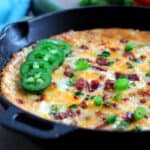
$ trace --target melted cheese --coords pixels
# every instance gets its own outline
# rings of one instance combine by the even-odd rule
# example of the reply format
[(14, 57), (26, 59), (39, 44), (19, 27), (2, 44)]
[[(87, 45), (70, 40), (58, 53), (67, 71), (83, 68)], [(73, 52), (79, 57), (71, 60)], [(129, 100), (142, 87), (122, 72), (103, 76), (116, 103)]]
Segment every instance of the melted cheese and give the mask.
[[(40, 95), (25, 92), (18, 84), (18, 79), (20, 78), (19, 69), (20, 66), (24, 61), (28, 53), (32, 51), (32, 46), (24, 49), (15, 55), (5, 68), (2, 74), (1, 84), (1, 93), (8, 99), (13, 103), (21, 108), (31, 112), (46, 119), (50, 120), (59, 121), (66, 124), (71, 124), (86, 128), (90, 128), (94, 129), (98, 126), (103, 124), (105, 119), (107, 115), (112, 114), (116, 114), (118, 119), (115, 123), (111, 125), (107, 124), (105, 129), (112, 130), (116, 129), (121, 120), (123, 120), (123, 115), (128, 112), (134, 112), (137, 106), (141, 105), (147, 108), (149, 113), (150, 103), (149, 101), (143, 104), (139, 103), (142, 98), (149, 99), (149, 95), (144, 96), (138, 93), (142, 90), (149, 90), (149, 86), (147, 84), (150, 80), (150, 78), (145, 76), (146, 73), (150, 71), (150, 48), (149, 44), (150, 38), (150, 32), (142, 32), (137, 30), (117, 29), (96, 29), (92, 30), (76, 32), (72, 31), (55, 36), (55, 38), (67, 41), (72, 45), (72, 53), (65, 59), (64, 64), (52, 73), (52, 81), (57, 85), (55, 86), (51, 85)], [(140, 81), (130, 81), (130, 88), (125, 91), (121, 91), (124, 98), (128, 98), (128, 101), (121, 100), (116, 102), (113, 97), (117, 94), (121, 92), (112, 89), (106, 90), (105, 87), (105, 80), (116, 80), (115, 72), (119, 72), (127, 75), (130, 74), (135, 74), (139, 77)], [(82, 78), (89, 83), (93, 80), (97, 80), (99, 83), (99, 87), (94, 91), (90, 93), (86, 87), (82, 90), (82, 94), (76, 97), (74, 94), (77, 90), (75, 86), (68, 85), (70, 78), (64, 75), (65, 66), (69, 65), (75, 75), (76, 80)], [(80, 111), (80, 115), (74, 115), (68, 117), (61, 120), (56, 119), (50, 112), (50, 110), (53, 105), (57, 105), (61, 106), (59, 113), (66, 113), (71, 105), (74, 104), (78, 105), (77, 111), (78, 109)], [(126, 40), (135, 42), (138, 46), (132, 52), (137, 59), (144, 55), (146, 58), (137, 63), (128, 59), (124, 55), (125, 43), (119, 41)], [(110, 56), (106, 59), (115, 63), (110, 66), (103, 66), (107, 71), (100, 71), (92, 68), (93, 65), (99, 65), (96, 62), (97, 55), (106, 50), (110, 52)], [(97, 95), (103, 96), (108, 94), (108, 99), (104, 100), (104, 103), (109, 100), (113, 103), (109, 108), (104, 105), (99, 107), (95, 105), (91, 97)], [(91, 67), (88, 69), (83, 71), (77, 71), (75, 67), (75, 62), (80, 59), (89, 59)], [(143, 128), (141, 129), (145, 130), (150, 129), (150, 119), (145, 118), (137, 122), (131, 123), (129, 129), (133, 129), (137, 123)], [(44, 96), (44, 100), (38, 102), (36, 101), (41, 95)], [(127, 64), (129, 62), (135, 67), (129, 69)], [(88, 101), (84, 99), (87, 95), (91, 96)], [(23, 101), (23, 104), (17, 103), (18, 99)], [(82, 106), (84, 101), (88, 107)], [(113, 104), (118, 105), (114, 108)], [(83, 49), (85, 45), (87, 48)], [(113, 48), (118, 50), (112, 50)], [(103, 75), (103, 79), (101, 78)]]

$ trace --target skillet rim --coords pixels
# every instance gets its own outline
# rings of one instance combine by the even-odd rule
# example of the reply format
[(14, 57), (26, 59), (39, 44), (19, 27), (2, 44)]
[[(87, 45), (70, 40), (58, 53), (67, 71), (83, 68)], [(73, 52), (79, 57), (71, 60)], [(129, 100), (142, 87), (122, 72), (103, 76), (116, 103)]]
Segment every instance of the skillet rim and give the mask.
[[(14, 107), (14, 108), (19, 110), (22, 113), (24, 113), (33, 117), (41, 121), (42, 122), (46, 122), (50, 124), (59, 124), (68, 127), (72, 127), (72, 130), (84, 130), (88, 131), (97, 132), (97, 131), (101, 133), (112, 134), (118, 134), (116, 133), (123, 134), (133, 134), (137, 135), (138, 132), (130, 131), (117, 131), (99, 130), (91, 129), (79, 127), (74, 126), (70, 125), (67, 125), (59, 122), (57, 123), (55, 121), (49, 120), (44, 119), (29, 112), (21, 109), (15, 105), (11, 103), (11, 102), (1, 95), (1, 92), (0, 94), (0, 101), (8, 106), (8, 108)], [(115, 8), (136, 9), (140, 9), (145, 10), (150, 9), (150, 7), (138, 6), (125, 6), (115, 5), (111, 6), (110, 5), (106, 6), (95, 6), (81, 7), (70, 9), (54, 12), (47, 13), (31, 19), (27, 21), (23, 21), (23, 22), (30, 23), (32, 23), (31, 24), (35, 22), (43, 19), (47, 17), (61, 14), (65, 12), (66, 13), (68, 13), (74, 11), (78, 11), (83, 10), (83, 11), (88, 9), (101, 8)], [(11, 24), (10, 24), (5, 27), (0, 34), (0, 41), (4, 39), (5, 39), (6, 36), (9, 29), (10, 28), (14, 25), (17, 25), (19, 22)], [(150, 130), (146, 130), (142, 131), (142, 134), (149, 133), (150, 133)], [(44, 138), (49, 139), (49, 137), (42, 137)], [(6, 126), (8, 125), (3, 125)], [(1, 124), (1, 120), (0, 122)], [(21, 130), (20, 132), (22, 132)]]

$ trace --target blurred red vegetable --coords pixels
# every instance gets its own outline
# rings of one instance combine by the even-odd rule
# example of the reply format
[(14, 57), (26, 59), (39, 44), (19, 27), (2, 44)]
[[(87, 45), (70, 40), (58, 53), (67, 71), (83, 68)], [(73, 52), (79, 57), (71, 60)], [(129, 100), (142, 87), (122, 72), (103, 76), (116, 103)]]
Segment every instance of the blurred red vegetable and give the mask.
[(150, 0), (134, 0), (134, 5), (149, 5), (150, 7)]

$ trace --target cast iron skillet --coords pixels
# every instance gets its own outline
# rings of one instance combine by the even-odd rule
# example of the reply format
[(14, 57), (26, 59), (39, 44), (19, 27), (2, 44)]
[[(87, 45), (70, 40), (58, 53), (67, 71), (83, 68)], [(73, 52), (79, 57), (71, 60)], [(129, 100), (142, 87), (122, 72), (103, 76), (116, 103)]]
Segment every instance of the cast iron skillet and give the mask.
[[(9, 60), (12, 54), (16, 52), (22, 48), (40, 39), (46, 38), (55, 34), (61, 33), (71, 29), (78, 30), (82, 30), (96, 28), (123, 27), (121, 28), (131, 28), (143, 30), (150, 30), (150, 8), (134, 7), (119, 7), (115, 6), (111, 7), (107, 6), (105, 7), (96, 7), (80, 8), (53, 13), (50, 13), (33, 19), (28, 21), (13, 24), (6, 27), (1, 34), (0, 39), (0, 71), (4, 68), (6, 64)], [(44, 139), (55, 139), (64, 135), (83, 135), (83, 137), (88, 137), (89, 134), (91, 138), (92, 135), (100, 137), (106, 135), (116, 137), (128, 136), (131, 137), (138, 137), (142, 135), (149, 135), (149, 132), (142, 132), (138, 134), (134, 132), (117, 132), (99, 131), (95, 131), (83, 129), (71, 126), (64, 125), (50, 121), (46, 121), (20, 109), (9, 103), (10, 102), (0, 95), (0, 103), (4, 106), (5, 110), (0, 115), (0, 124), (6, 127), (37, 138)]]

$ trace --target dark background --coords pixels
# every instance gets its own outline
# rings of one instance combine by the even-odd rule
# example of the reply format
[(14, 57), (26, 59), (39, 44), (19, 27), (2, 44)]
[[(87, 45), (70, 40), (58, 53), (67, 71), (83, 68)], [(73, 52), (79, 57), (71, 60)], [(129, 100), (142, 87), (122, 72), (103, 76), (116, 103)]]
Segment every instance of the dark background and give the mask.
[[(26, 137), (18, 133), (14, 132), (10, 130), (0, 126), (0, 150), (41, 150), (41, 148), (32, 142), (31, 139), (29, 139)], [(0, 105), (0, 113), (4, 112), (3, 111), (3, 109)]]
[(2, 127), (0, 127), (0, 150), (41, 150), (41, 148), (32, 142), (31, 141), (31, 140), (25, 137), (24, 136), (17, 133), (11, 131)]

